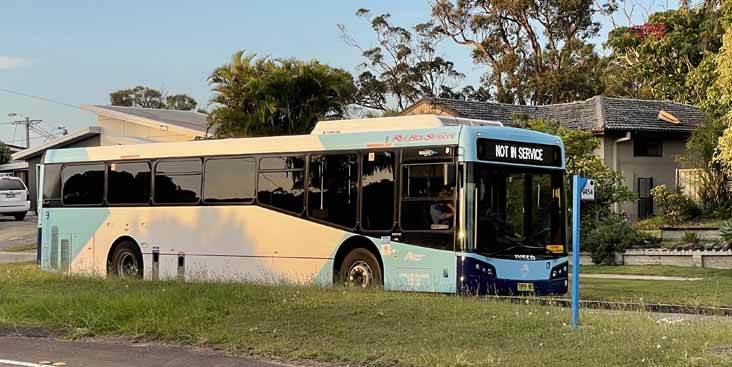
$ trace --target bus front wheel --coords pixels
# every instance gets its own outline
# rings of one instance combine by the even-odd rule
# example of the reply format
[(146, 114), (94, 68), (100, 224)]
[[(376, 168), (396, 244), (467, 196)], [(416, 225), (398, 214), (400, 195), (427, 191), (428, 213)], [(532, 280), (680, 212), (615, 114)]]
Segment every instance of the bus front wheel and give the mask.
[(339, 283), (344, 285), (365, 288), (375, 288), (383, 286), (382, 272), (378, 260), (373, 253), (363, 248), (356, 248), (347, 254), (340, 266), (339, 277)]
[(143, 268), (142, 255), (134, 242), (127, 240), (119, 244), (115, 249), (109, 265), (109, 271), (112, 275), (123, 278), (143, 278)]

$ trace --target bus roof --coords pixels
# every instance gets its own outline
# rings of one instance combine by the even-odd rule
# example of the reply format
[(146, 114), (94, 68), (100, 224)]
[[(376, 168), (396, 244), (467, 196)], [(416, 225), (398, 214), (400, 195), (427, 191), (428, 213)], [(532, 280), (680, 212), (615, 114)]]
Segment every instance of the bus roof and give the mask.
[(431, 115), (378, 118), (319, 122), (311, 134), (303, 135), (203, 140), (180, 142), (106, 146), (85, 148), (70, 148), (47, 151), (44, 157), (44, 163), (58, 163), (92, 161), (149, 159), (178, 157), (219, 156), (249, 154), (269, 154), (320, 151), (433, 146), (459, 144), (461, 131), (464, 127), (472, 131), (479, 131), (486, 136), (502, 139), (542, 143), (559, 140), (557, 137), (529, 130), (504, 127), (499, 123)]

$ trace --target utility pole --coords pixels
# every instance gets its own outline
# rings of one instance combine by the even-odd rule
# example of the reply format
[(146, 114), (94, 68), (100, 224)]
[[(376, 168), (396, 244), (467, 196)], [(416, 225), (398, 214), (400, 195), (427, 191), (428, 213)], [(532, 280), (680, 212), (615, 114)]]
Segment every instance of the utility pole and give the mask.
[[(41, 120), (32, 120), (26, 116), (24, 120), (19, 120), (10, 122), (14, 125), (24, 125), (25, 131), (25, 136), (26, 148), (30, 148), (30, 131), (32, 126), (43, 121)], [(13, 117), (18, 116), (14, 112), (7, 115)]]

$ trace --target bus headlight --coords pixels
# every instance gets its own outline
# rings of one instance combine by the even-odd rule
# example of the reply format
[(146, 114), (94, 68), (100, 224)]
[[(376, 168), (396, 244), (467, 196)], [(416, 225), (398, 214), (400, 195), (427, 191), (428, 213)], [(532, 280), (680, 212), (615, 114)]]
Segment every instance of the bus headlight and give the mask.
[(567, 273), (567, 264), (565, 263), (560, 265), (559, 265), (552, 268), (550, 274), (550, 279), (562, 278), (566, 278), (568, 274)]

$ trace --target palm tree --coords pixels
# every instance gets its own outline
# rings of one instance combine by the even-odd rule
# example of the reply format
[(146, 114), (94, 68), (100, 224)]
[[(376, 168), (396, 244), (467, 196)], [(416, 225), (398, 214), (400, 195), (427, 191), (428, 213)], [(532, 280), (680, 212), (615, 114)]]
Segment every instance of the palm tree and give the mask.
[(210, 116), (210, 122), (220, 137), (284, 135), (308, 133), (319, 119), (342, 117), (347, 105), (353, 102), (356, 91), (352, 77), (348, 72), (313, 61), (306, 62), (294, 59), (286, 59), (256, 58), (256, 54), (246, 54), (242, 50), (233, 55), (230, 63), (215, 69), (209, 78), (209, 82), (215, 95), (210, 102), (215, 107)]

